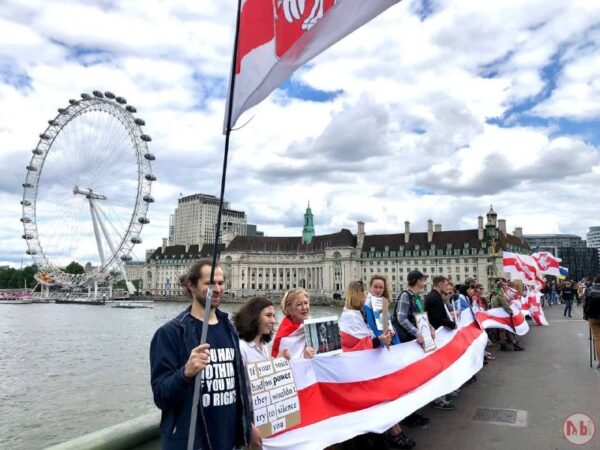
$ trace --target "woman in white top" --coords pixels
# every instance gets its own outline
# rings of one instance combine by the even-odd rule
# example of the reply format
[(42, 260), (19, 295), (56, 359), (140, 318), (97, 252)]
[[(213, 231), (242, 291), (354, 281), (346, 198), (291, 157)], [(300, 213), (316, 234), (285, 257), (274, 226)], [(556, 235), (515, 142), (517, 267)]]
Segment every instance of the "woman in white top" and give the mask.
[[(268, 345), (272, 338), (276, 319), (274, 305), (269, 299), (262, 297), (254, 297), (243, 305), (234, 317), (233, 321), (240, 337), (239, 344), (244, 365), (270, 359), (270, 349)], [(252, 427), (252, 441), (262, 446), (262, 439), (259, 428), (254, 425)]]
[(234, 322), (240, 338), (240, 348), (244, 364), (263, 361), (270, 358), (270, 349), (268, 345), (272, 338), (276, 319), (274, 305), (269, 299), (262, 297), (254, 297), (242, 306), (234, 318)]

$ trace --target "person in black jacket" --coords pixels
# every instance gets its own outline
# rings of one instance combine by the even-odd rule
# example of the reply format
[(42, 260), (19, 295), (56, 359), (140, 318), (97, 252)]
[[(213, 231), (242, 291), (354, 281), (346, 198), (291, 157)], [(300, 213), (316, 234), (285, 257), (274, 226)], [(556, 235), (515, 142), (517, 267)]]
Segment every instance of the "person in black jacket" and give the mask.
[(565, 304), (564, 314), (562, 315), (566, 317), (567, 313), (569, 318), (572, 317), (571, 313), (573, 301), (576, 294), (576, 291), (573, 282), (569, 281), (565, 286), (562, 291), (562, 298)]
[(436, 276), (432, 278), (433, 288), (425, 297), (425, 311), (427, 312), (430, 323), (436, 329), (442, 326), (452, 329), (456, 329), (456, 323), (449, 317), (448, 312), (445, 306), (444, 298), (447, 294), (447, 289), (448, 281), (446, 277), (442, 276)]
[[(432, 278), (433, 289), (424, 298), (425, 303), (424, 308), (428, 316), (430, 324), (436, 329), (442, 326), (452, 329), (456, 329), (456, 323), (450, 319), (448, 311), (446, 307), (444, 298), (447, 298), (448, 280), (446, 277), (440, 275)], [(454, 405), (452, 401), (445, 396), (441, 396), (433, 401), (434, 407), (438, 409), (450, 410), (454, 409)]]

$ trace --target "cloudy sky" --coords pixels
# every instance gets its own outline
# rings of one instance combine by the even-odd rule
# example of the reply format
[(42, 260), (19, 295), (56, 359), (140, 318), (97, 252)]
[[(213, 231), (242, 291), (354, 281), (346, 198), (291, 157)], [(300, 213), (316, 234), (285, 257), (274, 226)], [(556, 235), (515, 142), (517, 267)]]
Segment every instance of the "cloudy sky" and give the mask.
[[(330, 233), (345, 227), (355, 232), (357, 220), (365, 220), (367, 233), (398, 232), (409, 219), (414, 230), (424, 231), (428, 217), (448, 229), (473, 228), (492, 203), (510, 229), (521, 225), (526, 233), (586, 233), (589, 226), (599, 225), (598, 190), (600, 179), (600, 2), (585, 0), (404, 0), (303, 67), (261, 104), (244, 114), (237, 124), (248, 124), (232, 134), (226, 199), (268, 235), (300, 235), (306, 202), (311, 201), (317, 234)], [(111, 90), (136, 106), (153, 140), (149, 149), (157, 156), (152, 168), (158, 179), (151, 190), (156, 200), (148, 213), (152, 223), (144, 229), (136, 255), (143, 258), (144, 249), (157, 246), (168, 231), (168, 219), (180, 196), (200, 192), (218, 195), (224, 138), (221, 134), (235, 20), (235, 1), (3, 0), (0, 17), (0, 264), (28, 264), (20, 223), (22, 187), (32, 150), (55, 112), (83, 92)]]

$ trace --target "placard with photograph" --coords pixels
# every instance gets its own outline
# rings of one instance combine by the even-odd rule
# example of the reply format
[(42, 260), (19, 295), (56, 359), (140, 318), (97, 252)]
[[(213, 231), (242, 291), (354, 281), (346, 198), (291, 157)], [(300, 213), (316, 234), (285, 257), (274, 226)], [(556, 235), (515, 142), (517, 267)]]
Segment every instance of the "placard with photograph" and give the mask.
[(285, 357), (247, 364), (248, 379), (254, 416), (254, 424), (260, 429), (263, 439), (300, 423), (300, 406), (296, 386), (289, 362)]
[(436, 349), (437, 347), (434, 340), (432, 336), (430, 323), (426, 312), (422, 313), (418, 313), (414, 315), (416, 322), (416, 327), (422, 337), (423, 336), (424, 341), (423, 346), (425, 353), (430, 352)]
[(304, 328), (306, 339), (306, 345), (315, 349), (315, 355), (326, 354), (333, 354), (341, 352), (341, 341), (339, 333), (338, 319), (337, 316), (330, 316), (321, 318), (309, 319), (304, 321)]

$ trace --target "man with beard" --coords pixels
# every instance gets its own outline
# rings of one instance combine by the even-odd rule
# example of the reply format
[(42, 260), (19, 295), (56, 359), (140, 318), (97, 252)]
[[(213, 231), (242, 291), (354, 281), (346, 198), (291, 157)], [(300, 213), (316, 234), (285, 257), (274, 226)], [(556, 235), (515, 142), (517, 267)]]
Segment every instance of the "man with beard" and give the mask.
[[(202, 372), (202, 384), (195, 428), (194, 448), (206, 448), (230, 450), (250, 442), (252, 422), (244, 367), (239, 347), (238, 333), (226, 314), (218, 309), (224, 287), (224, 276), (221, 267), (215, 267), (212, 298), (206, 298), (210, 282), (212, 263), (207, 260), (202, 260), (192, 266), (189, 272), (180, 278), (180, 284), (184, 287), (192, 301), (192, 305), (176, 317), (159, 328), (152, 339), (150, 350), (151, 382), (155, 403), (162, 411), (160, 431), (162, 449), (171, 450), (186, 449), (191, 421), (195, 376)], [(207, 343), (200, 345), (203, 326), (208, 326)], [(208, 324), (203, 324), (206, 306), (210, 308)]]

